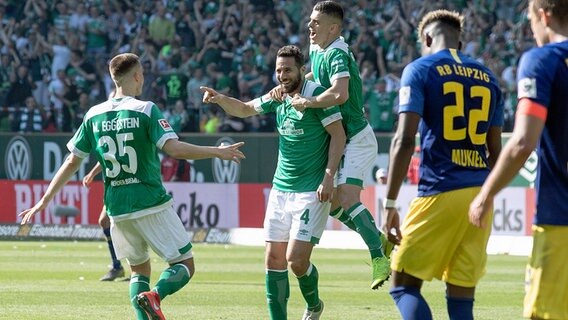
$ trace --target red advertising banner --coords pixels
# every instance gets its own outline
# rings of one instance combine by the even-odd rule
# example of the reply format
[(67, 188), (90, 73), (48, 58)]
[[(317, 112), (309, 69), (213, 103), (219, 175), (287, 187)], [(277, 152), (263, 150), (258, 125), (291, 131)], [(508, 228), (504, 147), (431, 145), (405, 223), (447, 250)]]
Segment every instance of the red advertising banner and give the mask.
[[(103, 203), (103, 186), (101, 182), (93, 182), (90, 188), (84, 188), (80, 182), (76, 181), (67, 184), (55, 197), (48, 207), (43, 211), (37, 214), (32, 221), (32, 223), (41, 224), (60, 224), (64, 223), (75, 224), (98, 224), (98, 219)], [(18, 215), (20, 212), (31, 207), (40, 200), (49, 185), (49, 181), (30, 180), (24, 181), (0, 180), (0, 192), (1, 196), (0, 205), (0, 223), (18, 223), (22, 220)], [(75, 217), (70, 218), (55, 216), (54, 212), (55, 206), (72, 207), (79, 209), (79, 215)]]
[[(186, 228), (262, 228), (266, 206), (271, 186), (270, 184), (228, 184), (165, 182), (166, 189), (173, 197), (175, 209)], [(32, 223), (47, 225), (96, 225), (102, 206), (103, 186), (100, 181), (93, 182), (90, 188), (83, 187), (79, 181), (67, 183), (46, 209), (35, 216)], [(514, 236), (531, 235), (531, 228), (535, 210), (535, 194), (533, 188), (508, 187), (495, 198), (494, 209), (494, 218), (492, 227), (494, 235), (510, 235)], [(22, 181), (0, 180), (0, 224), (17, 224), (22, 220), (17, 214), (34, 205), (47, 190), (50, 181), (32, 180)], [(373, 215), (377, 226), (382, 226), (382, 203), (385, 192), (383, 185), (367, 186), (362, 193), (361, 200)], [(398, 200), (399, 210), (402, 219), (416, 193), (416, 186), (403, 186)], [(80, 213), (74, 217), (55, 216), (55, 207), (71, 207)], [(339, 230), (347, 229), (340, 222), (330, 218), (326, 229)]]
[(265, 211), (271, 187), (271, 184), (239, 184), (239, 227), (248, 228), (262, 228), (264, 219)]

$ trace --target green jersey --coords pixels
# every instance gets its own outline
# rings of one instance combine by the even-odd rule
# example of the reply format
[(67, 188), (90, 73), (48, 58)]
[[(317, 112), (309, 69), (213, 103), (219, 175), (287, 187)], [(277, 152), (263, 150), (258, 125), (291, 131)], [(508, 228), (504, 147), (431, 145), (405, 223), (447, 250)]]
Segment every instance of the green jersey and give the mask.
[(343, 119), (343, 123), (348, 140), (364, 129), (368, 124), (364, 114), (363, 101), (362, 84), (358, 67), (353, 55), (343, 38), (340, 37), (324, 49), (316, 45), (310, 45), (310, 52), (311, 70), (315, 81), (326, 88), (330, 88), (333, 82), (337, 79), (347, 77), (349, 78), (349, 98), (340, 108)]
[(160, 211), (171, 205), (171, 196), (166, 191), (162, 184), (159, 158), (157, 154), (157, 148), (161, 149), (167, 140), (178, 138), (167, 121), (163, 117), (159, 109), (154, 103), (147, 101), (141, 101), (131, 97), (126, 97), (121, 99), (111, 99), (93, 107), (87, 112), (80, 127), (67, 145), (68, 149), (74, 154), (82, 158), (86, 158), (91, 151), (95, 151), (97, 158), (103, 169), (104, 185), (104, 201), (108, 214), (116, 220), (135, 218)]
[[(275, 189), (286, 192), (303, 192), (316, 191), (322, 180), (327, 163), (330, 137), (325, 128), (329, 124), (341, 120), (341, 114), (337, 106), (324, 109), (307, 109), (303, 112), (297, 111), (290, 103), (291, 98), (281, 102), (270, 99), (256, 98), (254, 102), (255, 111), (262, 113), (275, 112), (277, 128), (279, 133), (279, 149), (278, 162), (273, 181), (273, 185)], [(305, 80), (300, 94), (305, 97), (312, 97), (322, 93), (326, 89), (313, 82)]]

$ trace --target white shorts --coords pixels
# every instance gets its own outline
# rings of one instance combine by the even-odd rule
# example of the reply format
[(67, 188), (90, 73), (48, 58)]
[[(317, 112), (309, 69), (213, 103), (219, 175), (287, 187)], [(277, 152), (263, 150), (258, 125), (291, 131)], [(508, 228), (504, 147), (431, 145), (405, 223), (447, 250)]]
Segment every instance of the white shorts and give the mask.
[(367, 127), (350, 139), (345, 148), (342, 161), (339, 166), (337, 180), (337, 185), (348, 184), (363, 187), (365, 176), (371, 171), (376, 159), (378, 151), (378, 144), (374, 133), (371, 127), (368, 124)]
[(308, 242), (316, 245), (319, 241), (325, 228), (331, 204), (328, 202), (320, 202), (317, 198), (316, 192), (305, 192), (301, 193), (287, 192), (271, 189), (270, 193), (264, 222), (265, 240), (275, 242), (288, 242), (291, 237), (296, 240)]
[(164, 210), (138, 218), (118, 221), (114, 221), (111, 216), (111, 234), (113, 241), (115, 251), (118, 259), (127, 258), (129, 265), (135, 266), (145, 262), (149, 259), (148, 246), (159, 256), (170, 264), (173, 264), (187, 259), (192, 258), (191, 244), (189, 235), (173, 208), (171, 206)]

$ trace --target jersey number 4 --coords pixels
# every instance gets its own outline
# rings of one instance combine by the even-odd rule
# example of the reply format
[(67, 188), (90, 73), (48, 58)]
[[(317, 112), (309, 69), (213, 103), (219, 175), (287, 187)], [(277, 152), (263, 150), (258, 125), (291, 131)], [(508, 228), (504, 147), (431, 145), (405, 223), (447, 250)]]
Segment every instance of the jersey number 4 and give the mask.
[(470, 88), (469, 99), (480, 98), (481, 104), (481, 108), (469, 109), (469, 113), (467, 117), (468, 125), (464, 128), (455, 128), (454, 122), (456, 118), (461, 118), (465, 117), (465, 112), (464, 85), (458, 82), (450, 81), (443, 84), (444, 95), (451, 94), (455, 94), (456, 105), (446, 105), (443, 110), (444, 139), (450, 141), (459, 141), (464, 140), (468, 137), (474, 145), (484, 145), (486, 141), (487, 132), (477, 133), (478, 126), (481, 121), (488, 121), (491, 98), (491, 92), (487, 87), (481, 86), (473, 86)]
[[(127, 141), (133, 140), (133, 133), (120, 133), (116, 135), (116, 143), (113, 138), (109, 136), (101, 136), (98, 141), (98, 145), (102, 147), (107, 144), (108, 151), (103, 154), (103, 158), (111, 163), (111, 167), (106, 167), (106, 176), (110, 178), (114, 178), (119, 175), (120, 171), (122, 170), (128, 173), (135, 174), (137, 171), (137, 155), (134, 148), (126, 145)], [(121, 157), (126, 155), (128, 159), (128, 164), (120, 164), (117, 160), (117, 155)]]

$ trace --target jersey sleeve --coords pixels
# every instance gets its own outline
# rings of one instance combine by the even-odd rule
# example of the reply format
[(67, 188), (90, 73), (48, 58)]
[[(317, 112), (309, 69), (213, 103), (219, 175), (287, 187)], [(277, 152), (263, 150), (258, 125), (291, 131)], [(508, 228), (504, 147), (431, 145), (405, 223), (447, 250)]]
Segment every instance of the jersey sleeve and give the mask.
[(551, 90), (551, 86), (556, 66), (551, 64), (552, 60), (546, 53), (548, 52), (540, 48), (535, 48), (523, 54), (520, 60), (517, 75), (517, 83), (518, 99), (527, 98), (547, 108), (550, 102)]
[(329, 80), (332, 85), (335, 80), (341, 78), (350, 77), (349, 68), (349, 58), (345, 52), (339, 49), (331, 50), (326, 58), (327, 63), (327, 67), (329, 70)]
[[(322, 124), (325, 127), (332, 123), (336, 121), (341, 121), (342, 119), (341, 112), (338, 106), (331, 106), (326, 108), (320, 109), (322, 108), (317, 108), (313, 109), (316, 113)], [(313, 96), (316, 96), (324, 92), (325, 92), (325, 88), (320, 86), (314, 90)]]
[(154, 103), (151, 108), (149, 124), (149, 135), (152, 142), (155, 143), (157, 147), (161, 149), (167, 140), (174, 139), (178, 139), (177, 135), (166, 119), (163, 116), (161, 112), (157, 106)]
[(266, 99), (262, 97), (260, 97), (253, 100), (253, 104), (255, 111), (259, 113), (259, 114), (263, 114), (273, 112), (275, 112), (277, 106), (281, 104), (281, 102), (279, 102), (273, 99)]
[(87, 120), (88, 121), (84, 121), (74, 135), (67, 144), (67, 147), (69, 151), (78, 157), (83, 159), (87, 157), (93, 148), (93, 146), (88, 136), (88, 132), (92, 132), (92, 122)]
[(411, 112), (418, 113), (421, 117), (423, 114), (425, 100), (424, 93), (425, 87), (423, 75), (424, 71), (415, 63), (411, 63), (405, 67), (402, 74), (399, 95), (399, 106), (398, 111), (399, 113), (406, 112)]

